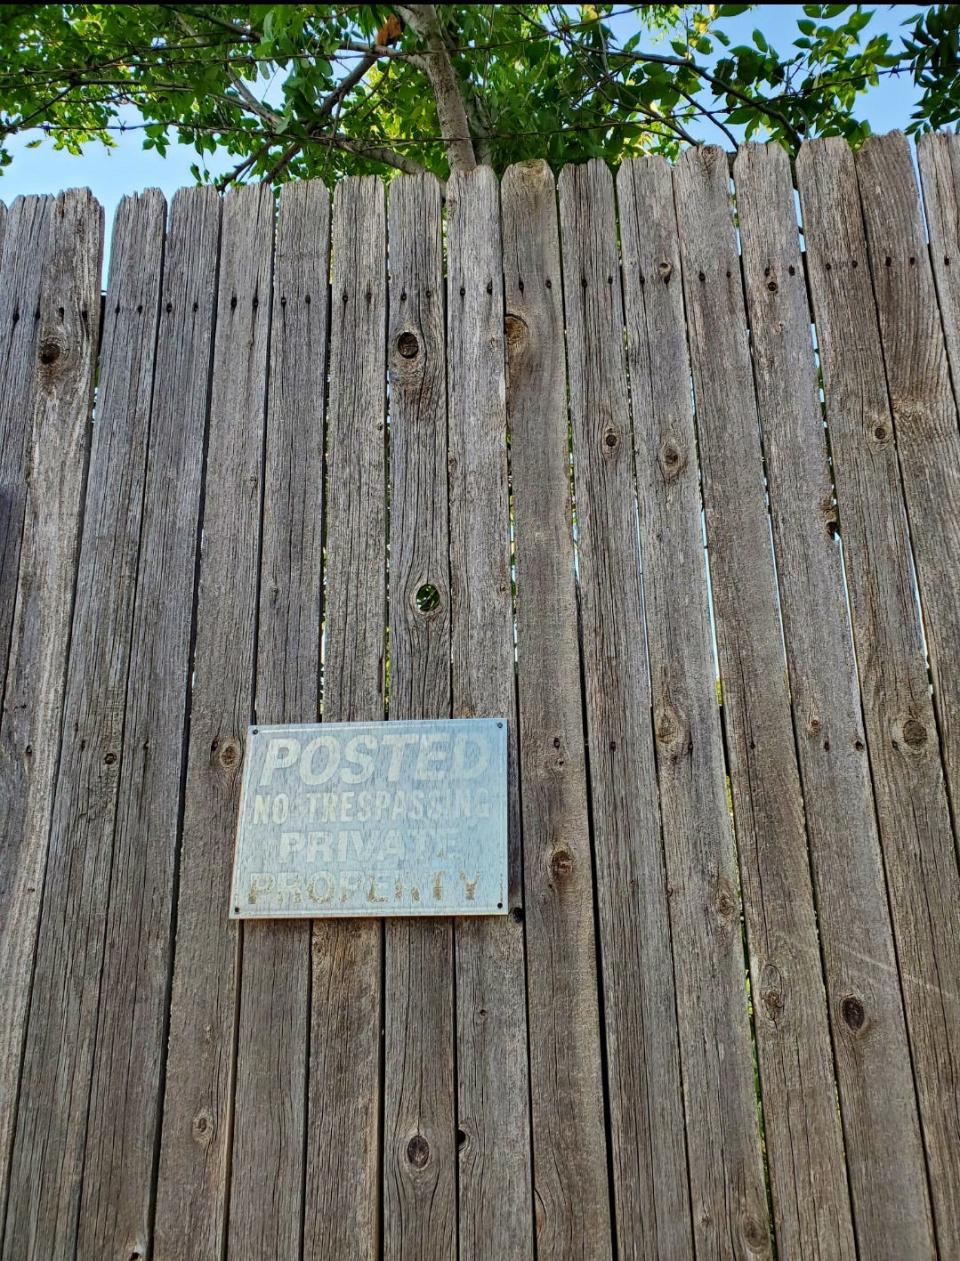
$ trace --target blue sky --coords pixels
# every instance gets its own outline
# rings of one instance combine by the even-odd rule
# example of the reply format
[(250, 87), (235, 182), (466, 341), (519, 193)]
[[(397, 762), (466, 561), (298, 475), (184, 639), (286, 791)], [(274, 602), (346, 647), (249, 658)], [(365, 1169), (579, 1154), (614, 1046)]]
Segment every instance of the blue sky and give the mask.
[[(14, 160), (0, 178), (0, 198), (9, 204), (17, 195), (31, 193), (55, 193), (70, 186), (87, 185), (106, 208), (108, 227), (121, 196), (149, 187), (158, 187), (169, 197), (181, 186), (194, 183), (189, 169), (198, 157), (191, 147), (171, 144), (165, 159), (142, 149), (140, 132), (116, 134), (117, 146), (111, 150), (91, 144), (81, 157), (55, 152), (49, 142), (34, 150), (26, 149), (26, 139), (11, 141)], [(907, 125), (917, 96), (911, 83), (887, 76), (877, 88), (871, 89), (860, 108), (877, 134)], [(758, 27), (775, 47), (785, 47), (796, 35), (796, 18), (803, 16), (801, 5), (759, 5), (725, 25), (735, 42), (749, 42), (752, 31)], [(865, 39), (881, 29), (897, 34), (904, 19), (922, 7), (914, 5), (878, 5), (873, 21), (864, 34)], [(207, 167), (215, 177), (230, 169), (237, 159), (217, 154), (207, 156)], [(633, 19), (627, 14), (613, 19), (614, 32), (622, 41), (633, 32)], [(708, 127), (701, 133), (706, 141), (723, 143), (723, 138)]]

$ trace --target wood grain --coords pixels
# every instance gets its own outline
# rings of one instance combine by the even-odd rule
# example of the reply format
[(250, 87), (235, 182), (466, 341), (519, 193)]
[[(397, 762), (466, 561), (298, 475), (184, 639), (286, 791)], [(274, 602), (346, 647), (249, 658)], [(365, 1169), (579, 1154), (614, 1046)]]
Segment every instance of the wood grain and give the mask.
[[(960, 883), (910, 557), (907, 523), (852, 152), (843, 141), (823, 140), (804, 145), (797, 166), (813, 300), (865, 722), (920, 1109), (938, 1244), (947, 1256), (960, 1247), (960, 1204), (954, 1191), (960, 1183), (960, 1074), (960, 940), (955, 930)], [(854, 1023), (868, 1035), (873, 1014), (859, 996)]]
[[(452, 692), (454, 717), (500, 717), (509, 723), (509, 906), (514, 911), (522, 906), (522, 855), (517, 784), (516, 709), (507, 473), (503, 288), (498, 184), (490, 167), (454, 175), (447, 186), (448, 362)], [(467, 1261), (532, 1257), (534, 1247), (530, 1139), (530, 1104), (522, 915), (458, 923), (456, 934), (456, 984), (458, 1115), (460, 1132), (459, 1209), (460, 1257)]]
[[(623, 1255), (648, 1258), (689, 1257), (693, 1250), (678, 1041), (674, 965), (650, 715), (651, 697), (645, 650), (620, 282), (612, 178), (605, 164), (595, 161), (562, 171), (559, 186), (570, 411), (572, 424), (585, 694), (596, 859), (617, 1235)], [(724, 1212), (710, 1201), (703, 1215)]]
[[(877, 827), (847, 603), (810, 326), (810, 317), (788, 157), (778, 146), (748, 145), (741, 149), (734, 167), (744, 275), (794, 717), (805, 802), (856, 1233), (862, 1255), (922, 1256), (930, 1247), (930, 1215), (911, 1064)], [(871, 1012), (870, 1037), (856, 1027), (854, 1002), (864, 1002)]]
[(537, 1210), (537, 1255), (542, 1258), (603, 1258), (612, 1255), (610, 1197), (604, 1116), (592, 859), (588, 812), (571, 513), (560, 249), (554, 177), (544, 162), (531, 162), (509, 167), (501, 183), (508, 375), (507, 409), (517, 542), (518, 675), (526, 937), (535, 1195)]
[(960, 655), (960, 584), (957, 580), (957, 559), (960, 554), (960, 428), (925, 230), (909, 145), (901, 132), (868, 139), (857, 156), (856, 165), (898, 453), (922, 608), (942, 753), (955, 824), (960, 816), (960, 679), (956, 668)]
[[(260, 723), (316, 722), (319, 714), (322, 571), (323, 416), (329, 300), (329, 196), (323, 183), (287, 184), (281, 192), (275, 250), (255, 700), (255, 719)], [(301, 1246), (310, 1002), (310, 927), (308, 923), (253, 921), (242, 924), (242, 961), (228, 1255), (232, 1258), (299, 1258)]]
[[(102, 210), (86, 189), (60, 195), (51, 209), (47, 251), (39, 293), (40, 314), (22, 542), (6, 691), (0, 729), (0, 853), (4, 856), (0, 895), (0, 1093), (0, 1202), (9, 1205), (2, 1253), (21, 1258), (30, 1246), (29, 1223), (37, 1218), (30, 1197), (30, 1168), (43, 1152), (20, 1150), (19, 1165), (8, 1169), (17, 1118), (17, 1098), (59, 758), (60, 737), (90, 435), (89, 426), (95, 376), (103, 221)], [(27, 1178), (27, 1197), (21, 1198), (22, 1176)]]
[(917, 139), (917, 159), (920, 173), (926, 221), (929, 237), (929, 255), (935, 283), (943, 332), (952, 378), (955, 383), (960, 375), (960, 273), (957, 269), (960, 264), (960, 141), (953, 133), (925, 133)]
[(0, 698), (4, 692), (17, 588), (17, 581), (26, 494), (26, 471), (36, 386), (36, 362), (40, 292), (53, 201), (51, 197), (19, 197), (1, 217), (4, 225), (0, 255)]
[[(392, 181), (389, 192), (389, 314), (388, 359), (390, 378), (390, 718), (449, 718), (451, 702), (446, 386), (441, 201), (440, 183), (432, 176), (409, 176)], [(394, 920), (385, 923), (384, 1256), (449, 1259), (457, 1255), (456, 1134), (453, 933), (452, 920)]]
[(236, 923), (227, 919), (244, 739), (252, 716), (264, 426), (273, 247), (273, 198), (267, 186), (253, 186), (228, 193), (224, 201), (194, 652), (175, 949), (154, 1248), (156, 1261), (219, 1257), (226, 1230), (237, 1008), (238, 946)]
[(157, 190), (122, 200), (113, 236), (96, 419), (93, 434), (63, 716), (63, 731), (20, 1089), (17, 1135), (11, 1173), (11, 1212), (8, 1219), (7, 1255), (29, 1258), (65, 1255), (76, 1238), (87, 1114), (102, 969), (119, 776), (125, 753), (125, 711), (148, 444), (166, 204)]
[[(386, 299), (384, 194), (380, 180), (368, 177), (343, 180), (337, 187), (333, 207), (330, 371), (327, 436), (325, 649), (323, 663), (323, 721), (371, 721), (383, 718), (383, 696), (386, 577), (385, 352)], [(380, 1165), (383, 929), (376, 920), (315, 921), (313, 929), (304, 1256), (321, 1261), (334, 1256), (375, 1257), (379, 1250), (381, 1224)]]
[(187, 694), (200, 491), (214, 321), (220, 202), (213, 189), (183, 190), (174, 197), (165, 249), (128, 680), (103, 967), (87, 1128), (78, 1245), (79, 1257), (148, 1255), (166, 1040), (166, 1009), (172, 963), (172, 923)]

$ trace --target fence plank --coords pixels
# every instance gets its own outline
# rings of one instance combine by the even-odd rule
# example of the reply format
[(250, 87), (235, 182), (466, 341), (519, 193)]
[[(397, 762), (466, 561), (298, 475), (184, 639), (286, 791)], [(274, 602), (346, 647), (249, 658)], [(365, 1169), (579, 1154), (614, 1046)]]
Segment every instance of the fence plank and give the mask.
[[(922, 1145), (875, 813), (839, 546), (833, 535), (836, 522), (811, 337), (808, 299), (800, 251), (788, 157), (780, 146), (748, 145), (740, 150), (735, 170), (744, 277), (750, 315), (758, 402), (763, 434), (784, 629), (828, 993), (857, 1238), (862, 1256), (919, 1256), (929, 1249), (931, 1228)], [(871, 1011), (871, 1035), (864, 1039), (845, 1017), (856, 995)]]
[(955, 568), (960, 551), (960, 431), (926, 236), (909, 146), (901, 132), (867, 139), (856, 161), (896, 441), (924, 619), (944, 767), (956, 821), (960, 816), (960, 677), (956, 668), (960, 655), (960, 586)]
[(63, 715), (63, 731), (24, 1056), (12, 1172), (7, 1254), (25, 1258), (69, 1255), (76, 1236), (95, 1031), (100, 990), (118, 782), (125, 751), (125, 705), (147, 454), (166, 205), (160, 192), (155, 191), (122, 200), (114, 230), (100, 371), (101, 385), (93, 434)]
[[(844, 141), (828, 140), (805, 144), (797, 164), (811, 285), (818, 335), (867, 735), (889, 885), (938, 1240), (946, 1255), (960, 1250), (958, 1101), (960, 1096), (960, 943), (954, 927), (960, 884), (910, 561), (905, 513), (852, 154)], [(848, 1015), (868, 1037), (872, 1014), (858, 996)]]
[(174, 199), (165, 250), (138, 570), (109, 901), (105, 917), (106, 946), (94, 1057), (78, 1241), (80, 1257), (147, 1255), (166, 1039), (166, 1008), (172, 957), (172, 920), (199, 504), (213, 327), (220, 205), (214, 189), (181, 190)]
[[(644, 640), (623, 325), (612, 176), (606, 166), (596, 160), (582, 167), (566, 167), (559, 180), (570, 402), (573, 435), (587, 726), (595, 841), (618, 1240), (623, 1254), (653, 1258), (688, 1257), (693, 1251), (680, 1077), (673, 957), (650, 716), (651, 699)], [(725, 1209), (697, 1187), (704, 1213), (724, 1230)]]
[(836, 1104), (832, 1054), (780, 620), (740, 272), (730, 208), (727, 156), (721, 149), (712, 148), (683, 155), (674, 176), (690, 337), (723, 702), (749, 950), (751, 986), (777, 1240), (787, 1254), (853, 1256), (854, 1244), (841, 1129)]
[[(336, 189), (333, 214), (330, 376), (327, 421), (328, 460), (326, 593), (323, 716), (325, 721), (377, 720), (383, 717), (383, 657), (385, 618), (386, 482), (385, 457), (385, 220), (382, 183), (373, 177), (343, 180)], [(380, 1240), (381, 1050), (383, 934), (381, 924), (368, 920), (314, 922), (304, 1251), (307, 1258), (376, 1257)]]
[[(388, 342), (391, 392), (390, 717), (398, 719), (450, 717), (450, 629), (445, 352), (440, 186), (433, 176), (397, 178), (389, 187), (390, 308)], [(456, 1256), (456, 1115), (454, 1070), (453, 923), (443, 919), (396, 919), (385, 924), (385, 1034), (384, 1253), (386, 1257), (450, 1258)]]
[[(89, 444), (89, 423), (95, 375), (103, 225), (102, 211), (87, 190), (63, 193), (51, 208), (48, 245), (39, 294), (40, 315), (34, 399), (18, 589), (10, 646), (10, 662), (0, 730), (0, 851), (4, 862), (0, 903), (0, 1121), (0, 1205), (7, 1202), (8, 1166), (16, 1119), (16, 1094), (21, 1064), (57, 770), (71, 620)], [(5, 1233), (4, 1255), (25, 1256), (17, 1223), (32, 1211), (30, 1203), (12, 1204), (14, 1230)]]
[[(255, 703), (257, 723), (316, 722), (319, 713), (322, 570), (322, 506), (329, 258), (329, 196), (320, 181), (285, 185), (281, 193), (275, 252)], [(242, 923), (242, 962), (228, 1253), (231, 1258), (299, 1258), (301, 1249), (310, 989), (310, 924), (278, 921)]]
[[(502, 716), (509, 729), (509, 903), (514, 909), (522, 904), (521, 845), (517, 787), (517, 754), (507, 472), (502, 267), (498, 184), (490, 167), (452, 176), (448, 186), (448, 387), (449, 424), (452, 680), (455, 717)], [(458, 923), (456, 934), (457, 1057), (459, 1124), (463, 1136), (459, 1169), (460, 1255), (467, 1261), (531, 1257), (533, 1249), (528, 1058), (524, 965), (524, 932), (520, 916)]]
[(953, 133), (926, 133), (917, 139), (917, 153), (929, 238), (929, 248), (947, 353), (956, 395), (960, 378), (960, 251), (960, 140)]
[(268, 186), (254, 186), (229, 193), (224, 202), (195, 645), (181, 853), (180, 881), (156, 1220), (155, 1256), (183, 1260), (219, 1257), (225, 1235), (233, 1085), (238, 958), (237, 930), (227, 915), (244, 737), (252, 715), (263, 440), (272, 265), (273, 201)]
[(610, 1194), (604, 1122), (591, 843), (588, 815), (570, 507), (568, 430), (561, 275), (555, 182), (547, 163), (526, 163), (508, 168), (502, 183), (508, 382), (507, 401), (517, 537), (518, 671), (525, 893), (535, 1193), (537, 1209), (537, 1255), (542, 1258), (598, 1258), (611, 1256)]
[(48, 197), (18, 197), (0, 221), (4, 224), (0, 259), (0, 698), (5, 686), (15, 602), (26, 491), (26, 469), (36, 386), (36, 357), (39, 322), (40, 287), (54, 199)]

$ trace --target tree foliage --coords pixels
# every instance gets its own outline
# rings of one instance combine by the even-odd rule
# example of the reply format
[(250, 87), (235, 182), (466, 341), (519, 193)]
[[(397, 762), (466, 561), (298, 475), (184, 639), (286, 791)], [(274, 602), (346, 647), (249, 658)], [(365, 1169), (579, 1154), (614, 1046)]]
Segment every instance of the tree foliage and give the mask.
[(729, 29), (752, 5), (597, 5), (147, 5), (0, 5), (0, 166), (9, 162), (12, 135), (77, 153), (88, 143), (113, 144), (118, 130), (139, 129), (145, 146), (164, 153), (174, 137), (197, 149), (196, 177), (203, 178), (205, 154), (227, 150), (237, 163), (223, 182), (427, 168), (440, 174), (484, 160), (499, 168), (526, 157), (545, 156), (556, 164), (598, 156), (611, 160), (651, 150), (673, 156), (681, 146), (707, 139), (773, 138), (793, 150), (807, 136), (833, 134), (858, 142), (869, 130), (857, 107), (867, 88), (890, 74), (918, 85), (921, 99), (909, 129), (949, 126), (960, 113), (960, 5), (939, 5), (912, 12), (900, 36), (870, 31), (873, 12), (858, 5), (806, 5), (789, 44), (773, 48), (760, 11), (750, 40), (735, 42)]

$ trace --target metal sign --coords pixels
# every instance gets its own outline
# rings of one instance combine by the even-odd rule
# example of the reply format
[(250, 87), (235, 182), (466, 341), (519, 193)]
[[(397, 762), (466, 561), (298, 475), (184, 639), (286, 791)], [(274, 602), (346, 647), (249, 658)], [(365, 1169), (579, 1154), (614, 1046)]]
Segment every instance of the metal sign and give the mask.
[(507, 735), (505, 719), (465, 719), (425, 721), (269, 726), (251, 727), (247, 739), (230, 908), (230, 918), (471, 915), (504, 914), (507, 902)]

